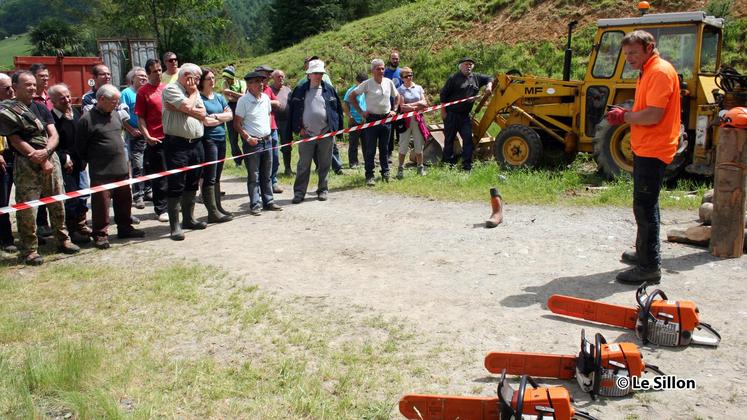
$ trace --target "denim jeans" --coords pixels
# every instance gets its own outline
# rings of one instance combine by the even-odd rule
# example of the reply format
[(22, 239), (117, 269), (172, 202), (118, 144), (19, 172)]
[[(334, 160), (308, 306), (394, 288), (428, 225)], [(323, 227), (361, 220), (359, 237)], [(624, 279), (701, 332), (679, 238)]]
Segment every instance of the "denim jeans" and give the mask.
[[(74, 171), (69, 173), (62, 169), (62, 176), (65, 192), (70, 192), (89, 187), (90, 183), (88, 179), (88, 175), (87, 171)], [(81, 197), (69, 199), (64, 201), (65, 215), (67, 221), (76, 221), (88, 211), (87, 200), (88, 196), (81, 196)]]
[[(204, 152), (204, 161), (207, 162), (224, 159), (226, 154), (226, 142), (205, 138), (202, 140)], [(202, 187), (211, 186), (215, 185), (217, 181), (219, 181), (223, 170), (224, 162), (220, 162), (220, 163), (209, 165), (202, 168), (202, 180), (203, 178)]]
[(271, 151), (272, 139), (268, 137), (258, 142), (256, 146), (250, 146), (248, 142), (243, 141), (244, 153), (253, 153), (244, 158), (248, 174), (247, 179), (247, 190), (250, 200), (250, 205), (252, 209), (256, 209), (262, 206), (266, 206), (273, 202), (273, 195), (271, 179), (272, 161), (272, 153)]
[(638, 265), (642, 270), (649, 271), (659, 269), (661, 265), (660, 244), (659, 236), (660, 232), (660, 221), (659, 196), (663, 181), (666, 164), (659, 159), (634, 156), (633, 169), (633, 208), (637, 226), (636, 249), (638, 260)]
[[(185, 139), (178, 137), (167, 135), (164, 142), (167, 170), (175, 169), (204, 162), (204, 153), (202, 143), (200, 140), (191, 143)], [(199, 182), (202, 171), (201, 167), (184, 172), (173, 174), (166, 177), (168, 186), (167, 197), (180, 197), (184, 191), (197, 191), (199, 188)]]
[[(131, 176), (134, 178), (144, 175), (144, 155), (146, 144), (144, 137), (135, 138), (126, 133), (126, 143), (128, 146), (129, 159), (131, 168)], [(131, 185), (133, 198), (136, 201), (143, 198), (145, 193), (145, 182), (141, 182)]]
[[(366, 179), (373, 178), (375, 165), (374, 163), (377, 147), (378, 145), (380, 167), (382, 176), (389, 175), (388, 158), (388, 146), (390, 138), (391, 124), (389, 123), (370, 127), (364, 130), (365, 139), (364, 144), (365, 176)], [(377, 115), (369, 115), (366, 121), (375, 121), (385, 117)]]
[(272, 185), (276, 185), (278, 183), (277, 178), (277, 174), (279, 166), (279, 157), (280, 153), (279, 144), (280, 146), (278, 130), (276, 129), (271, 131), (272, 147), (272, 154), (271, 177)]
[(462, 168), (465, 170), (471, 170), (473, 149), (472, 138), (472, 132), (471, 119), (469, 114), (463, 114), (459, 113), (447, 112), (444, 124), (444, 141), (443, 162), (452, 165), (456, 165), (457, 157), (454, 153), (454, 143), (457, 133), (462, 137)]

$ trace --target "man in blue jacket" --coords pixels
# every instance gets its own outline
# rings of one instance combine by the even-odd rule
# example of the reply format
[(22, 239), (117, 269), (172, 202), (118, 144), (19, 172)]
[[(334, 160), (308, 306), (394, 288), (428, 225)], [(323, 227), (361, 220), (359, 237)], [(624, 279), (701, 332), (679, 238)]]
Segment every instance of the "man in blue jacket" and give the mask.
[[(323, 134), (340, 129), (343, 115), (341, 102), (337, 93), (333, 87), (322, 80), (326, 73), (323, 60), (311, 60), (306, 72), (310, 82), (301, 84), (294, 89), (289, 100), (288, 121), (291, 130), (302, 138), (306, 138)], [(328, 175), (331, 165), (334, 138), (330, 136), (319, 140), (298, 144), (299, 158), (295, 182), (293, 203), (297, 204), (303, 201), (305, 197), (309, 181), (312, 160), (316, 154), (318, 175), (318, 183), (317, 194), (320, 201), (327, 201), (328, 187)]]

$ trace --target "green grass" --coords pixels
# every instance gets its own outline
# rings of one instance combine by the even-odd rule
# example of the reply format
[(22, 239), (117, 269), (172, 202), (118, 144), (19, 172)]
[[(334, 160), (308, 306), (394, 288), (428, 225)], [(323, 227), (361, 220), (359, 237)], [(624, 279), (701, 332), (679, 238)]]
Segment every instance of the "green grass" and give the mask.
[[(427, 177), (417, 177), (414, 167), (406, 169), (404, 180), (393, 179), (388, 183), (378, 182), (373, 191), (451, 201), (483, 201), (489, 199), (489, 189), (497, 186), (507, 204), (521, 204), (580, 206), (619, 206), (630, 207), (632, 203), (632, 179), (628, 176), (609, 181), (596, 173), (596, 166), (589, 154), (580, 154), (573, 163), (563, 168), (507, 171), (502, 169), (492, 160), (474, 163), (472, 171), (468, 174), (460, 170), (441, 166), (427, 168)], [(662, 191), (660, 198), (661, 208), (688, 209), (694, 210), (700, 206), (703, 193), (710, 187), (710, 181), (683, 178)], [(365, 188), (364, 169), (348, 170), (346, 143), (338, 143), (345, 168), (342, 176), (329, 173), (329, 189)], [(247, 177), (244, 167), (238, 168), (231, 162), (225, 166), (223, 177)], [(282, 163), (279, 173), (279, 183), (292, 186), (295, 177), (282, 175)], [(318, 178), (313, 172), (309, 184), (310, 191), (314, 189)], [(293, 148), (292, 156), (293, 170), (298, 159), (297, 149)], [(395, 155), (394, 165), (390, 165), (391, 175), (395, 176), (397, 164)]]
[(13, 56), (25, 55), (29, 55), (32, 48), (28, 34), (22, 34), (20, 35), (14, 35), (3, 40), (0, 40), (0, 70), (9, 70), (14, 68), (13, 61)]
[(4, 304), (0, 306), (0, 418), (74, 417), (79, 419), (177, 417), (261, 418), (266, 419), (304, 418), (325, 419), (351, 418), (388, 419), (407, 383), (431, 377), (430, 363), (438, 357), (421, 357), (424, 352), (431, 352), (403, 322), (352, 308), (328, 307), (323, 301), (271, 296), (251, 284), (251, 278), (234, 278), (213, 267), (170, 262), (154, 257), (120, 256), (103, 265), (92, 256), (81, 255), (71, 262), (63, 261), (34, 269), (6, 269), (0, 276)]
[[(377, 57), (386, 60), (392, 49), (400, 49), (402, 64), (412, 67), (415, 73), (415, 82), (422, 85), (431, 96), (436, 97), (446, 77), (455, 71), (458, 58), (469, 54), (479, 62), (475, 71), (492, 74), (518, 68), (523, 74), (556, 77), (561, 77), (565, 41), (564, 37), (536, 42), (518, 42), (510, 44), (495, 41), (485, 35), (487, 24), (496, 15), (510, 16), (510, 25), (532, 24), (519, 19), (540, 3), (532, 0), (420, 0), (376, 15), (343, 25), (338, 30), (324, 33), (308, 38), (291, 47), (270, 54), (231, 61), (237, 65), (239, 74), (243, 74), (258, 65), (265, 64), (285, 70), (289, 81), (294, 82), (301, 77), (303, 58), (310, 55), (318, 55), (324, 59), (335, 86), (342, 91), (351, 85), (357, 72), (368, 71), (370, 60)], [(633, 14), (632, 6), (609, 0), (582, 2), (567, 0), (554, 0), (553, 12), (565, 21), (579, 18), (579, 3), (592, 10), (595, 17), (629, 16)], [(747, 42), (744, 34), (745, 16), (734, 16), (729, 19), (725, 34), (724, 61), (742, 70), (747, 69), (747, 62), (743, 53)], [(596, 27), (594, 23), (583, 24), (574, 33), (572, 77), (579, 80), (585, 73)], [(691, 4), (658, 5), (660, 11), (690, 10)], [(382, 22), (397, 22), (397, 25), (383, 25)], [(213, 65), (219, 68), (228, 63), (223, 62)]]

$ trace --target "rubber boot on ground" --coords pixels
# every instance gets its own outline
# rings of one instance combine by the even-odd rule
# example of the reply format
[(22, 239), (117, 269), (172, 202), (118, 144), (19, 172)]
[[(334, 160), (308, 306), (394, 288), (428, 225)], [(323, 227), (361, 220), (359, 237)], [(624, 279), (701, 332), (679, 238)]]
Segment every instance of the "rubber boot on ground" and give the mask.
[(502, 198), (500, 194), (496, 188), (491, 188), (490, 192), (491, 196), (491, 201), (492, 213), (489, 219), (486, 220), (486, 228), (494, 228), (501, 224), (503, 220), (503, 209)]
[(180, 204), (181, 197), (167, 197), (167, 207), (168, 211), (171, 234), (170, 238), (176, 241), (180, 241), (185, 239), (179, 220)]
[(206, 228), (207, 224), (203, 222), (200, 222), (194, 219), (194, 212), (196, 191), (184, 191), (181, 198), (182, 222), (182, 228), (184, 229), (201, 230)]
[(228, 216), (232, 216), (234, 215), (230, 212), (224, 209), (222, 205), (222, 195), (220, 186), (220, 182), (216, 182), (215, 186), (214, 187), (214, 193), (216, 205), (217, 209), (223, 214)]
[(203, 201), (206, 208), (208, 212), (208, 223), (222, 223), (227, 222), (233, 220), (233, 217), (224, 214), (219, 211), (216, 203), (215, 186), (204, 186), (203, 189)]

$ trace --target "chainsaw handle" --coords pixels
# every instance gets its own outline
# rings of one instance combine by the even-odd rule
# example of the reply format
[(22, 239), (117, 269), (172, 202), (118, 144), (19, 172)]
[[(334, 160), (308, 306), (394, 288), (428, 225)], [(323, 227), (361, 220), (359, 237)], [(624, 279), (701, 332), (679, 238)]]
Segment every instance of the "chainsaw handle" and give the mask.
[(574, 414), (573, 418), (579, 418), (589, 420), (596, 420), (598, 419), (594, 417), (589, 414), (589, 413), (584, 411), (576, 410)]
[[(646, 344), (649, 342), (648, 337), (648, 319), (651, 315), (650, 314), (650, 309), (653, 303), (657, 296), (659, 296), (664, 300), (668, 299), (665, 293), (659, 289), (657, 289), (647, 296), (645, 303), (641, 305), (641, 302), (637, 293), (637, 300), (639, 300), (640, 310), (638, 316), (640, 323), (640, 337), (643, 343)], [(641, 290), (639, 287), (639, 291)]]
[(602, 367), (602, 353), (601, 348), (602, 344), (606, 344), (606, 339), (599, 333), (595, 333), (595, 339), (594, 358), (595, 366), (594, 381), (592, 387), (592, 391), (591, 395), (594, 400), (599, 393), (599, 390), (601, 385)]

